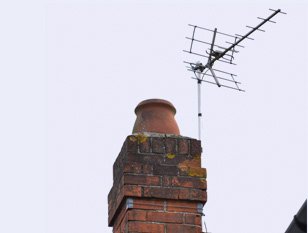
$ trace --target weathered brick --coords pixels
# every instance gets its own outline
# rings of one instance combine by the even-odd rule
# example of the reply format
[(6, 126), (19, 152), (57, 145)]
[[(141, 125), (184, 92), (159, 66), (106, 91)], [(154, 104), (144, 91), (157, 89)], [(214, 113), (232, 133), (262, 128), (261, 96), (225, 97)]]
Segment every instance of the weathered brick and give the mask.
[(146, 221), (147, 219), (147, 211), (141, 210), (136, 210), (132, 209), (134, 210), (129, 210), (128, 213), (128, 220), (131, 221)]
[(122, 233), (127, 232), (128, 225), (127, 227), (128, 223), (128, 219), (126, 214), (125, 216), (121, 223), (120, 228), (120, 233)]
[(175, 176), (179, 174), (179, 168), (177, 166), (165, 165), (154, 165), (153, 170), (153, 175), (162, 175)]
[(189, 167), (180, 167), (179, 172), (180, 175), (182, 176), (197, 177), (202, 178), (206, 178), (206, 169), (198, 167), (191, 167), (187, 166)]
[(117, 179), (122, 175), (119, 174), (121, 174), (123, 169), (124, 157), (125, 157), (127, 152), (126, 153), (126, 149), (121, 151), (113, 165), (113, 180), (116, 184), (118, 181)]
[(193, 156), (197, 155), (201, 155), (202, 150), (201, 146), (201, 142), (200, 140), (192, 139), (190, 141), (190, 154)]
[(130, 173), (139, 174), (143, 173), (142, 170), (143, 164), (141, 163), (135, 162), (131, 162), (129, 163), (125, 163), (123, 167), (123, 172), (126, 173)]
[(159, 164), (163, 163), (164, 159), (164, 155), (162, 154), (147, 154), (145, 155), (140, 155), (139, 160), (143, 161), (143, 163), (148, 164)]
[(178, 199), (189, 200), (190, 200), (190, 191), (191, 191), (190, 189), (182, 188), (180, 189), (179, 190)]
[(164, 153), (175, 154), (178, 152), (176, 150), (177, 146), (176, 144), (177, 142), (175, 138), (165, 138), (166, 152)]
[(147, 218), (146, 216), (147, 221), (153, 222), (170, 223), (183, 223), (183, 220), (184, 218), (182, 213), (177, 213), (159, 212), (155, 212), (149, 211), (147, 214)]
[(125, 196), (132, 197), (140, 197), (142, 196), (141, 187), (142, 186), (134, 185), (124, 185), (123, 190)]
[(166, 227), (166, 233), (202, 233), (202, 228), (199, 226), (195, 226), (180, 224), (168, 224)]
[(206, 180), (205, 178), (185, 177), (173, 176), (167, 177), (169, 176), (164, 176), (162, 180), (162, 186), (180, 187), (191, 188), (202, 189), (206, 189)]
[(115, 227), (113, 228), (117, 230), (121, 228), (121, 225), (123, 221), (127, 220), (127, 218), (125, 218), (125, 216), (127, 212), (128, 209), (127, 209), (125, 204), (124, 204), (120, 206), (119, 209), (117, 216), (115, 219), (114, 224), (113, 226)]
[(129, 221), (128, 224), (128, 232), (145, 233), (164, 233), (164, 224), (150, 223), (141, 222)]
[(178, 154), (189, 154), (189, 140), (187, 139), (178, 139)]
[(177, 200), (168, 200), (166, 206), (166, 210), (169, 212), (177, 212), (194, 213), (198, 213), (197, 208), (197, 206), (198, 202), (191, 201)]
[(201, 214), (190, 214), (186, 213), (184, 217), (184, 222), (187, 224), (195, 225), (199, 225), (199, 227), (202, 223), (201, 222)]
[(146, 140), (139, 143), (139, 149), (140, 153), (150, 153), (151, 146), (150, 144), (150, 140)]
[(152, 152), (154, 153), (158, 153), (162, 154), (165, 153), (165, 147), (164, 138), (162, 137), (153, 137), (152, 140)]
[(207, 192), (205, 190), (195, 189), (190, 189), (190, 199), (192, 200), (196, 200), (202, 202), (203, 204), (206, 203), (207, 199)]
[(168, 165), (174, 165), (176, 166), (186, 160), (192, 158), (188, 155), (184, 155), (172, 154), (166, 154), (166, 157), (164, 161), (163, 160), (163, 164)]
[(108, 197), (108, 203), (110, 203), (113, 199), (117, 190), (117, 186), (114, 185), (109, 192)]
[(119, 184), (113, 186), (110, 193), (109, 192), (108, 199), (108, 211), (114, 208), (114, 207), (117, 203), (115, 202), (117, 202), (117, 198), (123, 194), (123, 187), (121, 183), (117, 183)]
[(153, 165), (149, 164), (146, 164), (138, 162), (132, 162), (128, 163), (125, 163), (123, 168), (123, 172), (126, 173), (143, 174), (152, 174), (153, 172)]
[(160, 187), (144, 187), (143, 189), (144, 191), (143, 196), (145, 197), (156, 198), (173, 199), (178, 199), (179, 197), (180, 191), (179, 189)]
[(127, 137), (125, 142), (126, 146), (126, 150), (130, 152), (137, 152), (138, 150), (138, 139), (133, 135), (131, 135)]
[(109, 204), (108, 209), (113, 208), (113, 205), (117, 204), (115, 203), (117, 199), (120, 195), (120, 194), (123, 190), (122, 191), (123, 187), (123, 179), (121, 179), (121, 182), (119, 182), (113, 186), (108, 196), (108, 202)]
[(152, 153), (140, 154), (128, 152), (125, 158), (125, 162), (128, 163), (134, 163), (151, 164), (159, 164), (163, 162), (165, 158), (164, 159), (164, 154), (156, 154)]
[(160, 176), (156, 176), (142, 175), (131, 175), (128, 174), (124, 175), (124, 184), (142, 185), (153, 186), (157, 186), (161, 185), (161, 181)]
[(178, 164), (178, 167), (193, 167), (200, 168), (201, 166), (201, 156), (199, 155), (195, 155), (195, 156), (187, 158), (187, 159), (182, 162)]
[(123, 187), (117, 191), (117, 194), (109, 205), (110, 208), (108, 208), (108, 225), (112, 227), (115, 219), (115, 215), (116, 213), (119, 209), (121, 203), (124, 198), (124, 196)]
[(134, 204), (133, 204), (135, 209), (152, 210), (164, 210), (165, 208), (165, 201), (162, 199), (152, 199), (148, 198), (144, 199), (138, 198), (134, 198)]

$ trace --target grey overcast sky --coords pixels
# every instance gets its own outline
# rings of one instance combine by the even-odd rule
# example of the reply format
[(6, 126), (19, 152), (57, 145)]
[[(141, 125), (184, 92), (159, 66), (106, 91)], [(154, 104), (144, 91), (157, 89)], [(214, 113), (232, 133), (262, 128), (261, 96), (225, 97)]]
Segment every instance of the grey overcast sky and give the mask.
[(196, 84), (184, 67), (183, 60), (192, 58), (182, 52), (188, 46), (184, 36), (191, 36), (189, 23), (219, 30), (230, 34), (247, 32), (246, 25), (258, 24), (257, 16), (266, 17), (271, 13), (268, 8), (280, 8), (289, 14), (275, 17), (276, 24), (265, 24), (266, 33), (256, 32), (253, 41), (247, 41), (235, 60), (237, 64), (235, 71), (246, 92), (242, 93), (209, 85), (202, 85), (203, 131), (203, 166), (208, 169), (208, 202), (204, 207), (205, 219), (209, 231), (214, 233), (233, 232), (241, 233), (284, 232), (307, 195), (307, 68), (307, 1), (300, 0), (234, 1), (183, 0), (175, 1), (117, 1), (81, 0), (29, 1), (13, 0), (0, 2), (0, 185), (0, 233), (92, 233), (113, 232), (107, 225), (107, 196), (112, 184), (112, 166), (126, 137), (130, 134), (135, 120), (134, 108), (140, 101), (150, 98), (162, 98), (171, 101), (177, 109), (176, 117), (182, 136), (197, 137), (197, 89)]

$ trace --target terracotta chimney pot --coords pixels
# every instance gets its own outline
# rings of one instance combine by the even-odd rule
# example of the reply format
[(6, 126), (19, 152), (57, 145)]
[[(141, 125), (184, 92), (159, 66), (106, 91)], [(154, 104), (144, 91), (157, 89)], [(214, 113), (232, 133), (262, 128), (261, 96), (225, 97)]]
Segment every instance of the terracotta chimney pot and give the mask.
[(138, 105), (135, 109), (135, 112), (137, 116), (133, 130), (133, 133), (142, 133), (146, 132), (151, 133), (156, 133), (167, 134), (180, 135), (179, 129), (174, 117), (176, 110), (174, 106), (168, 101), (161, 99), (149, 99), (141, 102)]

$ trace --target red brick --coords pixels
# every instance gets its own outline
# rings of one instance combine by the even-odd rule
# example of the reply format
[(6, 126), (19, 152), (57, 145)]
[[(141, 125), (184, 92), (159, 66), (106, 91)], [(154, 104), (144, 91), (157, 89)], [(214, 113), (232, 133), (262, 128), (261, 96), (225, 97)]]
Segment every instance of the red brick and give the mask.
[(116, 217), (113, 225), (114, 229), (120, 229), (123, 221), (125, 221), (123, 222), (127, 221), (127, 218), (125, 216), (127, 212), (127, 210), (126, 205), (122, 205), (120, 208), (120, 210)]
[(108, 222), (109, 226), (113, 226), (114, 218), (116, 217), (115, 214), (118, 209), (120, 205), (120, 204), (124, 198), (123, 187), (118, 191), (117, 195), (109, 206), (110, 207), (108, 211)]
[(189, 154), (189, 140), (187, 139), (178, 139), (178, 154), (182, 155), (183, 154)]
[(158, 165), (154, 165), (153, 170), (153, 174), (156, 175), (162, 175), (173, 176), (177, 176), (179, 173), (179, 168), (177, 166), (169, 165), (162, 165), (156, 164)]
[(179, 194), (178, 199), (190, 200), (190, 195), (191, 189), (183, 188), (184, 189), (179, 189)]
[(177, 142), (175, 138), (165, 138), (165, 141), (166, 149), (165, 153), (175, 154), (177, 153), (176, 148), (176, 144)]
[(197, 189), (190, 189), (190, 199), (192, 200), (196, 200), (201, 202), (204, 203), (207, 201), (207, 192), (203, 190)]
[(123, 190), (125, 196), (132, 197), (140, 197), (142, 196), (141, 187), (142, 186), (132, 185), (124, 185)]
[(198, 202), (187, 201), (177, 200), (168, 200), (167, 203), (166, 210), (169, 212), (177, 212), (194, 213), (198, 213), (197, 208), (197, 204)]
[(147, 215), (147, 221), (153, 222), (170, 223), (183, 223), (183, 218), (184, 218), (182, 213), (177, 213), (159, 212), (148, 212)]
[(125, 163), (123, 168), (123, 172), (126, 173), (130, 173), (141, 174), (142, 172), (142, 164), (140, 163), (134, 162), (130, 162), (132, 163)]
[(151, 165), (159, 164), (163, 163), (164, 159), (165, 159), (163, 154), (156, 154), (150, 153), (148, 154), (140, 155), (137, 157), (137, 161), (143, 162), (145, 164), (153, 164)]
[(189, 166), (181, 166), (183, 165), (179, 166), (179, 175), (184, 176), (200, 178), (206, 178), (206, 170), (205, 168)]
[(170, 154), (166, 154), (166, 158), (163, 162), (164, 165), (172, 165), (176, 166), (186, 160), (192, 157), (190, 155), (186, 155)]
[(125, 142), (126, 144), (126, 149), (127, 151), (136, 152), (138, 151), (138, 140), (135, 136), (131, 135), (129, 136), (128, 136)]
[(201, 141), (200, 140), (192, 139), (190, 141), (190, 154), (193, 156), (197, 155), (201, 155), (202, 151), (201, 145)]
[(163, 162), (165, 158), (164, 159), (164, 154), (152, 153), (141, 154), (129, 152), (127, 152), (125, 157), (122, 159), (125, 159), (125, 163), (134, 163), (151, 164), (149, 165), (155, 164), (159, 164)]
[(150, 140), (146, 140), (142, 142), (140, 142), (139, 147), (140, 154), (141, 153), (150, 153), (151, 146), (150, 144)]
[(143, 195), (144, 197), (155, 198), (172, 199), (179, 199), (180, 189), (169, 188), (165, 187), (144, 187), (144, 191)]
[(199, 189), (203, 189), (205, 190), (207, 186), (206, 185), (206, 179), (204, 178), (198, 178), (192, 177), (194, 178), (189, 177), (185, 177), (173, 176), (170, 177), (164, 176), (162, 180), (162, 185), (164, 186), (179, 187), (194, 188)]
[(119, 228), (115, 229), (114, 227), (113, 229), (113, 233), (121, 233), (121, 229)]
[(145, 199), (135, 198), (134, 201), (134, 209), (152, 210), (164, 210), (165, 208), (165, 201), (161, 199), (148, 199), (150, 198)]
[(126, 219), (128, 219), (126, 215), (124, 220), (123, 218), (123, 220), (120, 227), (120, 232), (122, 233), (127, 232), (127, 230), (128, 220)]
[(156, 176), (142, 175), (133, 175), (125, 174), (124, 177), (124, 184), (142, 185), (153, 186), (159, 186), (161, 185), (161, 181), (160, 176)]
[[(141, 222), (129, 221), (128, 224), (128, 230), (129, 232), (144, 233), (164, 233), (164, 224), (147, 223)], [(174, 231), (173, 233), (175, 233)]]
[(143, 174), (152, 174), (153, 170), (153, 165), (147, 164), (136, 162), (131, 162), (129, 163), (125, 163), (123, 168), (123, 172), (126, 173)]
[(202, 233), (202, 229), (201, 226), (193, 226), (181, 224), (168, 224), (166, 227), (166, 233)]
[(109, 192), (108, 197), (108, 202), (110, 206), (110, 203), (114, 200), (114, 196), (115, 196), (118, 190), (118, 186), (119, 185), (115, 186), (115, 183)]
[(202, 224), (201, 219), (201, 215), (199, 214), (188, 214), (186, 213), (184, 217), (185, 221), (184, 219), (185, 222), (184, 223), (188, 224), (201, 226)]
[(179, 164), (178, 163), (178, 167), (190, 167), (201, 168), (201, 156), (199, 155), (195, 155), (187, 159)]
[(147, 219), (147, 211), (141, 210), (133, 210), (133, 209), (128, 211), (128, 221), (146, 221)]
[(159, 154), (165, 153), (165, 151), (164, 138), (162, 137), (153, 137), (152, 140), (152, 152), (155, 153), (161, 153)]

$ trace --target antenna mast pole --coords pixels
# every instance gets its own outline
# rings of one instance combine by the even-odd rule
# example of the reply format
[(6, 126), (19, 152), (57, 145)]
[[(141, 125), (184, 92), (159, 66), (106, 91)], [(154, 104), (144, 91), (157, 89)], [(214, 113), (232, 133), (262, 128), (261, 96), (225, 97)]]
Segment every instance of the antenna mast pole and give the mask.
[(198, 73), (197, 86), (198, 84), (198, 139), (201, 140), (201, 119), (202, 115), (201, 110), (201, 73)]

